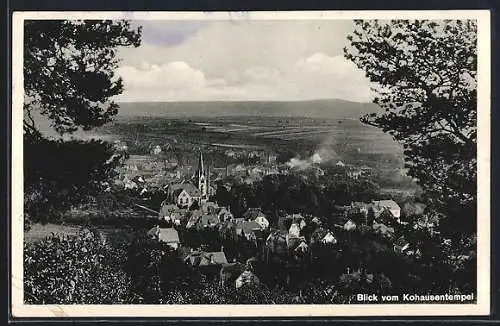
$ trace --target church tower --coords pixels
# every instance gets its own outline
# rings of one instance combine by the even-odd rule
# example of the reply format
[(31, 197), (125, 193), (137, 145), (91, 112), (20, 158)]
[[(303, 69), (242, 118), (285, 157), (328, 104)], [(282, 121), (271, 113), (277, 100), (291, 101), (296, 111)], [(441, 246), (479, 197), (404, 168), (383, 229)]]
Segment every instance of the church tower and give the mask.
[(198, 164), (198, 168), (196, 178), (198, 189), (200, 190), (201, 196), (201, 200), (205, 202), (208, 198), (208, 182), (204, 167), (203, 156), (201, 150), (200, 152), (199, 160)]

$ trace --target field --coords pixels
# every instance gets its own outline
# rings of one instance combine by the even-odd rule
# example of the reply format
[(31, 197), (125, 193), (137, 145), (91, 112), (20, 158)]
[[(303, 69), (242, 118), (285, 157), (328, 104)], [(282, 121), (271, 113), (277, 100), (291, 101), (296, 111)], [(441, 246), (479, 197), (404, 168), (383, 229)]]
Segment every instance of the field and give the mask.
[(285, 149), (294, 150), (297, 154), (321, 148), (337, 152), (339, 147), (343, 145), (343, 153), (336, 153), (340, 155), (357, 152), (358, 156), (383, 155), (393, 158), (401, 157), (401, 147), (387, 135), (375, 128), (366, 126), (355, 120), (318, 119), (265, 117), (195, 117), (187, 119), (154, 117), (122, 118), (103, 129), (106, 134), (129, 143), (134, 141), (164, 146), (168, 144), (174, 147), (184, 144), (189, 144), (208, 147), (256, 149), (281, 151)]
[[(279, 163), (285, 163), (292, 158), (309, 159), (315, 154), (319, 155), (323, 163), (332, 164), (341, 161), (352, 166), (368, 166), (375, 169), (391, 181), (382, 186), (388, 189), (397, 189), (404, 184), (403, 188), (415, 188), (408, 180), (400, 180), (404, 165), (402, 147), (380, 129), (360, 123), (360, 117), (380, 109), (370, 103), (358, 103), (335, 100), (318, 100), (301, 102), (202, 102), (152, 103), (120, 103), (120, 110), (114, 121), (89, 133), (76, 133), (77, 137), (97, 137), (109, 140), (118, 140), (126, 145), (134, 160), (153, 161), (157, 159), (156, 165), (161, 165), (168, 161), (175, 167), (168, 173), (173, 173), (181, 169), (183, 175), (190, 174), (197, 161), (198, 150), (203, 150), (205, 159), (211, 167), (221, 169), (230, 164), (250, 164), (248, 160), (234, 158), (231, 153), (241, 153), (240, 157), (248, 157), (249, 152), (257, 152), (276, 155)], [(162, 154), (155, 157), (151, 156), (151, 150), (156, 144), (162, 148)], [(148, 171), (156, 175), (157, 168)]]
[[(30, 230), (24, 232), (24, 240), (26, 243), (33, 242), (45, 239), (46, 237), (50, 237), (52, 234), (63, 235), (76, 235), (81, 228), (80, 226), (74, 225), (66, 225), (47, 223), (49, 224), (40, 224), (38, 223), (31, 226)], [(131, 234), (130, 230), (126, 228), (110, 227), (101, 226), (96, 230), (105, 237), (109, 242), (115, 243), (127, 236), (127, 234)]]

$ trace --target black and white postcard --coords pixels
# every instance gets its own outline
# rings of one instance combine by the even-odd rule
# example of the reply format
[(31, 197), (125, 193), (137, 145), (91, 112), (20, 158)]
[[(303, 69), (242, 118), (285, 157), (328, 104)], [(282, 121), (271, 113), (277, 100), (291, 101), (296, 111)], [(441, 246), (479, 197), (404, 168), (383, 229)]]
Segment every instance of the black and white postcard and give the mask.
[(12, 131), (12, 312), (14, 317), (159, 317), (385, 316), (462, 316), (490, 314), (490, 16), (488, 10), (464, 11), (146, 12), (13, 12)]

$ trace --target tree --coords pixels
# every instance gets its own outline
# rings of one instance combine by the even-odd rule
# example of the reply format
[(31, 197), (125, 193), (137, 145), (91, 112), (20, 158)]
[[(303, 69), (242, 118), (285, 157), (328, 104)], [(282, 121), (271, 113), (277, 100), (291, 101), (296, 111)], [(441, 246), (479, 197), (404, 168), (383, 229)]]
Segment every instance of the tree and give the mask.
[(115, 176), (115, 168), (122, 163), (123, 155), (117, 154), (112, 145), (102, 141), (56, 140), (46, 139), (37, 127), (34, 117), (35, 112), (49, 119), (51, 127), (61, 135), (73, 133), (79, 129), (89, 130), (109, 122), (118, 111), (118, 105), (110, 99), (123, 91), (122, 79), (114, 75), (119, 61), (115, 53), (119, 46), (140, 46), (141, 28), (133, 29), (127, 21), (107, 21), (88, 20), (80, 21), (58, 20), (25, 21), (24, 30), (25, 39), (24, 48), (24, 104), (25, 200), (27, 211), (26, 216), (37, 219), (50, 216), (84, 200), (89, 195), (96, 194), (103, 190), (103, 186)]
[(378, 94), (374, 100), (385, 112), (373, 113), (362, 118), (362, 122), (377, 127), (390, 134), (404, 146), (406, 165), (409, 169), (409, 175), (418, 179), (432, 207), (453, 218), (454, 230), (475, 231), (476, 179), (476, 153), (477, 133), (476, 129), (477, 71), (477, 23), (470, 20), (449, 21), (397, 20), (387, 22), (356, 20), (354, 33), (348, 36), (351, 45), (344, 49), (345, 57), (365, 71), (366, 75), (374, 85), (373, 90)]
[(39, 133), (31, 114), (35, 110), (50, 119), (52, 127), (60, 134), (71, 133), (81, 128), (87, 130), (107, 123), (118, 111), (118, 105), (110, 98), (121, 93), (123, 89), (122, 79), (114, 75), (119, 61), (115, 54), (118, 46), (140, 46), (141, 28), (132, 29), (128, 21), (94, 20), (75, 21), (63, 20), (33, 20), (25, 22), (24, 31), (25, 38), (24, 49), (24, 90), (25, 94), (24, 111), (24, 129), (26, 133), (35, 134)]
[(126, 250), (121, 246), (115, 246), (108, 244), (100, 237), (91, 231), (85, 230), (80, 230), (77, 235), (54, 235), (38, 242), (24, 244), (24, 283), (25, 303), (30, 304), (112, 304), (128, 302), (129, 297), (130, 279), (122, 269), (126, 259)]
[(28, 136), (24, 142), (24, 160), (25, 212), (28, 217), (34, 221), (46, 222), (53, 218), (60, 212), (67, 210), (73, 204), (86, 202), (89, 197), (106, 188), (108, 180), (116, 175), (115, 169), (125, 157), (115, 153), (112, 144), (97, 140), (86, 141), (78, 140), (65, 141), (61, 140), (50, 140), (42, 138), (35, 140)]

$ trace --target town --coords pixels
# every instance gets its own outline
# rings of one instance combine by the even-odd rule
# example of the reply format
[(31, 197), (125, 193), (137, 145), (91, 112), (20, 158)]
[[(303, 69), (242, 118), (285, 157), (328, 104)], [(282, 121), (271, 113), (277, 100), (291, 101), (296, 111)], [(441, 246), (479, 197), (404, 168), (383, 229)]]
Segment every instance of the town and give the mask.
[[(116, 184), (132, 193), (147, 198), (152, 189), (160, 190), (164, 200), (156, 207), (147, 207), (147, 200), (144, 205), (136, 204), (136, 208), (155, 215), (156, 221), (146, 232), (149, 238), (173, 250), (182, 261), (206, 275), (218, 279), (220, 283), (238, 288), (249, 282), (259, 282), (261, 276), (256, 265), (266, 264), (269, 268), (270, 262), (283, 262), (288, 270), (309, 264), (327, 257), (327, 252), (340, 252), (360, 234), (372, 233), (390, 244), (394, 253), (419, 259), (421, 255), (419, 243), (410, 243), (401, 230), (410, 228), (424, 230), (433, 236), (439, 220), (422, 217), (426, 205), (417, 203), (405, 203), (403, 215), (414, 218), (410, 227), (402, 217), (402, 210), (398, 203), (391, 199), (375, 199), (332, 205), (336, 216), (321, 216), (297, 209), (293, 212), (279, 211), (271, 212), (257, 205), (235, 205), (230, 196), (239, 185), (250, 185), (277, 177), (296, 173), (303, 176), (310, 174), (317, 179), (325, 176), (325, 172), (321, 167), (321, 157), (316, 153), (305, 168), (297, 169), (292, 163), (278, 164), (276, 154), (248, 151), (241, 153), (228, 149), (223, 153), (230, 158), (245, 155), (247, 161), (253, 159), (254, 164), (235, 164), (221, 168), (211, 168), (205, 161), (202, 150), (198, 152), (197, 163), (192, 166), (179, 166), (178, 162), (155, 163), (154, 157), (162, 154), (161, 145), (151, 147), (150, 156), (131, 156), (123, 168), (122, 180)], [(331, 163), (337, 174), (342, 173), (346, 179), (356, 182), (370, 177), (371, 168), (364, 166), (356, 169), (340, 161)], [(301, 282), (301, 274), (287, 274), (283, 279), (275, 278), (271, 283), (281, 283), (288, 287)], [(363, 265), (354, 261), (343, 270), (331, 271), (340, 274), (362, 273)], [(127, 150), (127, 146), (117, 140), (116, 149)], [(165, 166), (174, 167), (174, 172), (165, 172)]]

